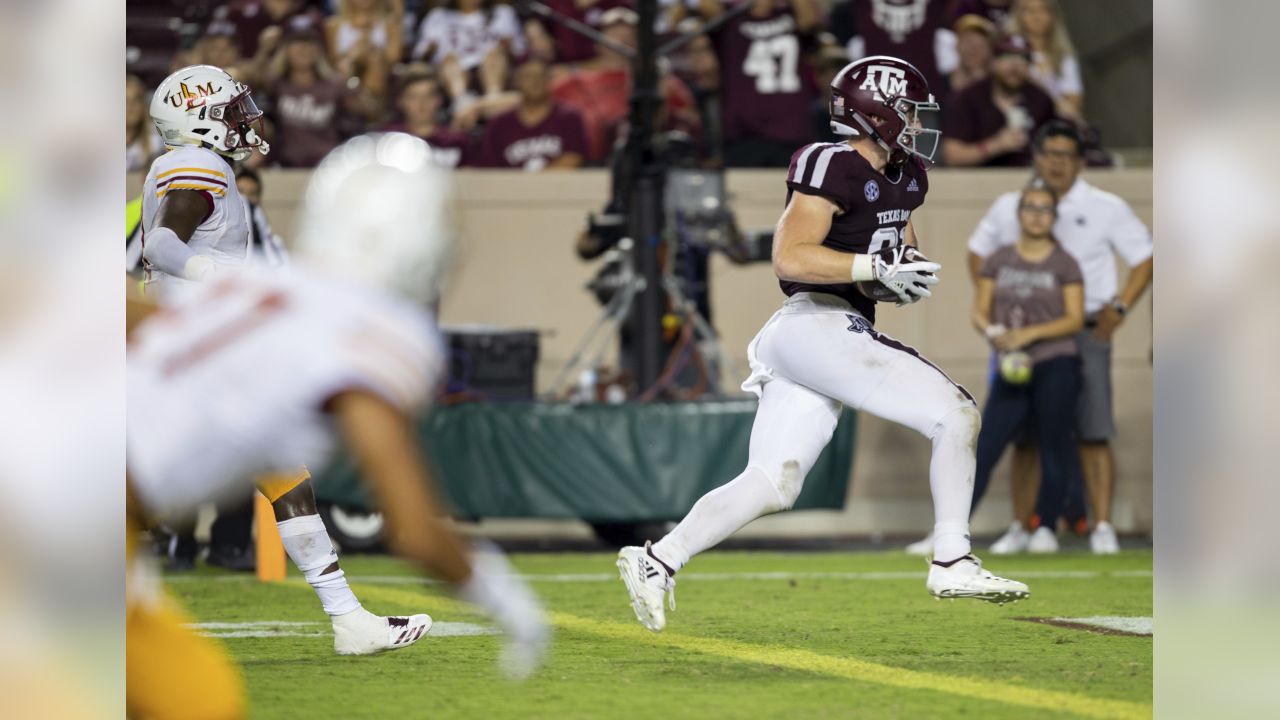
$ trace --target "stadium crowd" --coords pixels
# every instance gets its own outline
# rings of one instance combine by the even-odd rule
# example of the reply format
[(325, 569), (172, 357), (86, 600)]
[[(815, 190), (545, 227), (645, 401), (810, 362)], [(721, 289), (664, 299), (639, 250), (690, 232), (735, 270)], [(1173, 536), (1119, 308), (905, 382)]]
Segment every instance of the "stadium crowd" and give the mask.
[[(545, 169), (605, 165), (626, 127), (632, 63), (626, 55), (536, 14), (533, 3), (475, 0), (131, 0), (127, 26), (128, 58), (126, 143), (129, 170), (143, 169), (164, 148), (146, 116), (148, 93), (172, 70), (199, 62), (220, 66), (254, 89), (254, 97), (267, 114), (271, 156), (255, 156), (251, 166), (310, 167), (346, 138), (371, 130), (397, 128), (428, 140), (445, 166)], [(1089, 141), (1089, 164), (1108, 164), (1084, 116), (1081, 71), (1056, 0), (770, 0), (661, 0), (656, 30), (662, 38), (696, 29), (747, 1), (750, 8), (660, 61), (663, 131), (694, 146), (706, 167), (785, 166), (796, 147), (830, 135), (826, 124), (829, 80), (848, 61), (880, 53), (904, 58), (923, 71), (939, 101), (945, 141), (936, 161), (953, 166), (1029, 166), (1035, 130), (1054, 117), (1075, 123)], [(635, 48), (637, 16), (633, 0), (544, 0), (545, 7), (597, 30), (616, 45)]]

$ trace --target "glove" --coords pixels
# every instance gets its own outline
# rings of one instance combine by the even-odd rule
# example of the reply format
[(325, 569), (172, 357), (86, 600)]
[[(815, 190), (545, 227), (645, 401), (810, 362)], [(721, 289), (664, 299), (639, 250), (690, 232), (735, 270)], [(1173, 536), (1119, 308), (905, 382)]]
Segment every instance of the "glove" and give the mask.
[(873, 278), (892, 291), (899, 298), (899, 305), (907, 305), (931, 296), (930, 286), (938, 284), (939, 280), (936, 274), (941, 268), (940, 264), (930, 261), (921, 252), (907, 245), (893, 248), (886, 248), (871, 254)]

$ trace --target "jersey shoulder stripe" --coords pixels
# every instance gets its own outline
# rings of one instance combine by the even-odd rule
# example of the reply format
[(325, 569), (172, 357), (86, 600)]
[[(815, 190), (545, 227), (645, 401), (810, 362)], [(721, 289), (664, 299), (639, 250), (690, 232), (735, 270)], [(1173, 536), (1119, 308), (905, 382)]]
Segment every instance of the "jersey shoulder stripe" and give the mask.
[(210, 183), (217, 183), (225, 187), (229, 180), (234, 178), (231, 167), (223, 157), (208, 149), (192, 146), (183, 146), (169, 150), (155, 160), (151, 169), (150, 178), (157, 184), (182, 176), (196, 176)]
[(173, 182), (164, 187), (157, 189), (156, 194), (157, 198), (162, 198), (171, 190), (181, 189), (202, 191), (207, 192), (219, 198), (225, 197), (225, 186), (220, 187), (206, 182), (181, 181), (183, 182)]
[(226, 174), (222, 172), (209, 168), (201, 167), (179, 167), (162, 172), (157, 174), (156, 179), (161, 180), (178, 173), (195, 173), (209, 176), (223, 180), (226, 180)]
[(852, 151), (851, 147), (844, 143), (813, 143), (803, 148), (797, 156), (787, 182), (805, 185), (815, 188), (821, 188), (826, 176), (827, 171), (832, 158), (838, 153)]

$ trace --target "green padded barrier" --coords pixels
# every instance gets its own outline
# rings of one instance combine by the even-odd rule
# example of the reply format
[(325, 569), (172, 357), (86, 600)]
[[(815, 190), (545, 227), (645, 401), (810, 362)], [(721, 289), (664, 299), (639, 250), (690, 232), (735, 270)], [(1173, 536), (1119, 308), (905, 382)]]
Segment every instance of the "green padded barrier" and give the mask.
[[(441, 488), (458, 518), (579, 518), (602, 522), (679, 520), (702, 494), (734, 478), (745, 465), (756, 400), (607, 405), (495, 404), (464, 404), (438, 408), (418, 423), (418, 431)], [(846, 409), (832, 439), (808, 477), (795, 508), (843, 508), (853, 456), (855, 415)], [(351, 461), (343, 456), (315, 481), (319, 500), (367, 508), (369, 500)]]

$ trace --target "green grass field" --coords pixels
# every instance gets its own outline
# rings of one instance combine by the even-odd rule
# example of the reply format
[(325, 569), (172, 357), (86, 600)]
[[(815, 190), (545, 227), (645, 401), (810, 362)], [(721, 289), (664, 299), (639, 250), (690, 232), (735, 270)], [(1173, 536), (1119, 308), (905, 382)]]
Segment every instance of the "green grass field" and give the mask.
[[(649, 633), (636, 622), (609, 554), (526, 554), (511, 557), (545, 602), (555, 626), (555, 643), (548, 664), (526, 684), (506, 683), (495, 671), (495, 636), (455, 634), (427, 638), (408, 649), (373, 657), (346, 658), (333, 655), (328, 623), (310, 589), (297, 576), (280, 585), (264, 585), (244, 576), (208, 571), (168, 578), (170, 590), (226, 645), (245, 671), (253, 718), (707, 718), (752, 717), (836, 718), (1005, 718), (1150, 717), (1152, 690), (1152, 637), (1098, 633), (1017, 620), (1024, 617), (1152, 616), (1151, 553), (1131, 551), (1111, 558), (1072, 553), (1049, 557), (988, 558), (994, 571), (1029, 582), (1032, 598), (1006, 607), (971, 601), (934, 601), (923, 588), (924, 561), (900, 554), (713, 552), (700, 556), (679, 576), (678, 605), (662, 635)], [(430, 612), (442, 632), (473, 630), (487, 621), (393, 559), (351, 556), (342, 563), (365, 607), (380, 614)]]

